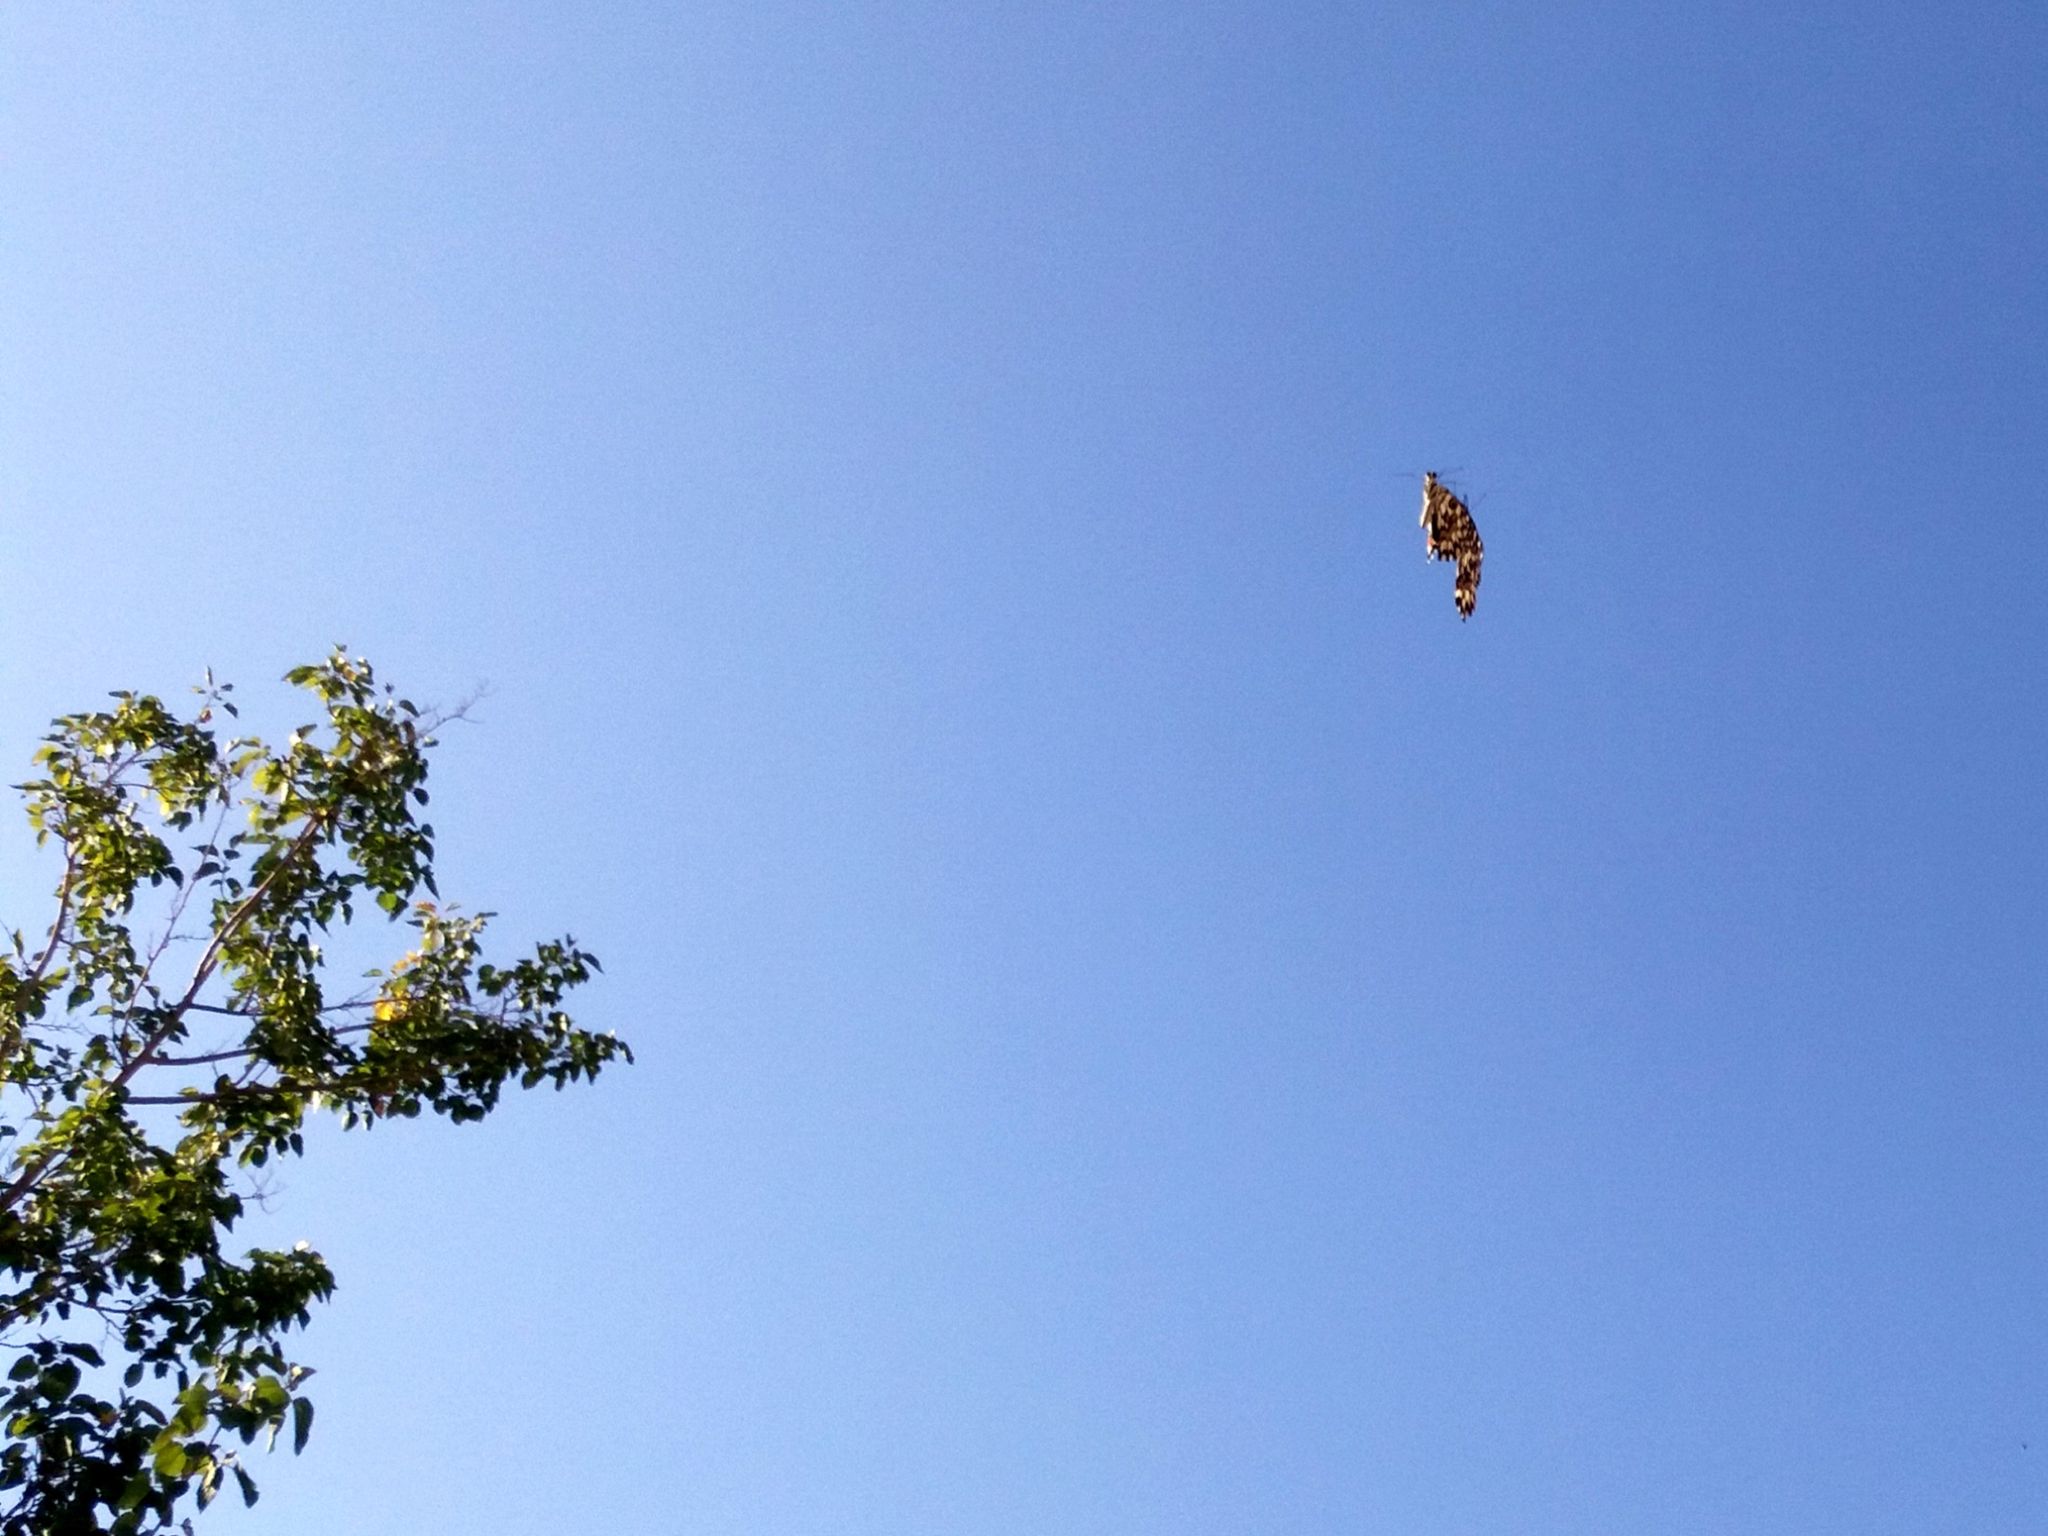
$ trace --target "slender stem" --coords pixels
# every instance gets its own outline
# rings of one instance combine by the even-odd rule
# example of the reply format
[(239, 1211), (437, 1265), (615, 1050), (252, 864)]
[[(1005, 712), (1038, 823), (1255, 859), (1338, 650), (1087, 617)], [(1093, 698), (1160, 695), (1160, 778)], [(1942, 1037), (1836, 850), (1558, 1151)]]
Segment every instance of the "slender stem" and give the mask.
[(78, 869), (78, 854), (75, 844), (66, 839), (66, 866), (58, 892), (58, 909), (52, 924), (48, 943), (25, 979), (32, 981), (40, 980), (59, 948), (69, 919), (71, 900)]
[[(187, 1056), (158, 1056), (153, 1059), (151, 1066), (174, 1067), (203, 1065), (243, 1058), (253, 1055), (255, 1048), (251, 1046), (242, 1046), (216, 1052)], [(374, 1027), (368, 1023), (340, 1027), (329, 1031), (335, 1037), (364, 1032)], [(130, 1102), (154, 1102), (150, 1100), (131, 1098)]]

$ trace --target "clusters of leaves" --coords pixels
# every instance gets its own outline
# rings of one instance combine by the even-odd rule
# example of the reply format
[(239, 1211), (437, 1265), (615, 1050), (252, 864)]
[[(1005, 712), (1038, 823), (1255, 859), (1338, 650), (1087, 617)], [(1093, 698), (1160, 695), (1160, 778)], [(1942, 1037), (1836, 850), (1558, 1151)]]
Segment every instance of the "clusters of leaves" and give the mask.
[[(308, 1247), (231, 1256), (223, 1247), (261, 1166), (302, 1150), (306, 1115), (324, 1109), (351, 1127), (429, 1109), (460, 1123), (487, 1115), (507, 1081), (563, 1086), (631, 1053), (618, 1039), (576, 1028), (561, 1003), (597, 964), (567, 939), (501, 969), (479, 959), (484, 920), (434, 906), (433, 829), (420, 820), (433, 720), (375, 683), (369, 664), (342, 651), (287, 676), (320, 699), (325, 715), (274, 749), (251, 737), (220, 740), (212, 725), (235, 708), (210, 676), (190, 721), (148, 696), (118, 693), (112, 709), (60, 718), (35, 758), (41, 776), (22, 786), (37, 839), (61, 847), (64, 863), (47, 936), (0, 955), (0, 1343), (15, 1356), (0, 1401), (0, 1536), (159, 1532), (212, 1499), (230, 1474), (249, 1503), (257, 1494), (238, 1448), (290, 1426), (294, 1448), (303, 1447), (313, 1410), (282, 1341), (334, 1287), (329, 1267)], [(360, 900), (411, 926), (408, 952), (340, 999), (323, 988), (322, 938), (353, 920)], [(152, 888), (162, 924), (140, 935), (135, 902)]]

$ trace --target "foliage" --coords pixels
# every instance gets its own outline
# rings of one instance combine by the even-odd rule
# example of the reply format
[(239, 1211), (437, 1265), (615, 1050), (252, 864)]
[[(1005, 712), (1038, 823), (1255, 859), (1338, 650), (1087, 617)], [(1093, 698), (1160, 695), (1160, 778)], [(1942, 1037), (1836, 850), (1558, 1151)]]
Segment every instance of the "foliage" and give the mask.
[[(0, 1399), (0, 1536), (161, 1532), (234, 1478), (245, 1501), (257, 1495), (239, 1448), (288, 1428), (296, 1451), (313, 1420), (304, 1367), (287, 1360), (283, 1340), (334, 1287), (327, 1264), (305, 1245), (232, 1258), (223, 1246), (267, 1160), (301, 1152), (307, 1114), (324, 1109), (350, 1128), (427, 1109), (461, 1123), (488, 1115), (506, 1083), (565, 1085), (631, 1053), (617, 1039), (576, 1028), (560, 1004), (597, 964), (566, 938), (502, 969), (479, 959), (485, 920), (435, 906), (433, 828), (420, 821), (433, 719), (375, 684), (369, 664), (342, 651), (287, 676), (319, 699), (325, 718), (274, 749), (251, 737), (221, 741), (212, 726), (236, 710), (210, 675), (192, 719), (180, 719), (154, 697), (118, 692), (112, 709), (60, 718), (35, 758), (41, 776), (20, 787), (38, 840), (61, 848), (64, 865), (47, 934), (0, 959), (0, 1216), (0, 1340), (15, 1356)], [(411, 926), (410, 948), (345, 999), (326, 990), (322, 941), (347, 926), (364, 903)]]

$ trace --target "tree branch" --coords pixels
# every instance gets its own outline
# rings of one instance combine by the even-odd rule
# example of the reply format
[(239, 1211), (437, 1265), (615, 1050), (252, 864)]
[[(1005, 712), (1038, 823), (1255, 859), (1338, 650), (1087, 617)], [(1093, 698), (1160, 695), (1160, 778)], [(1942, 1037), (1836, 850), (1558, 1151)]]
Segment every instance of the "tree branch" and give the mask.
[[(224, 944), (252, 916), (277, 879), (310, 848), (326, 821), (317, 813), (309, 814), (306, 826), (270, 871), (215, 931), (181, 1000), (166, 1012), (164, 1022), (145, 1038), (135, 1054), (111, 1081), (110, 1086), (121, 1090), (146, 1065), (150, 1064), (158, 1047), (165, 1043), (213, 972)], [(28, 1168), (0, 1192), (0, 1215), (10, 1211), (35, 1187), (66, 1160), (64, 1151), (44, 1162)], [(129, 1098), (129, 1103), (179, 1103), (185, 1099)]]
[[(238, 1059), (254, 1055), (255, 1047), (243, 1046), (206, 1054), (178, 1057), (158, 1055), (149, 1065), (161, 1067), (196, 1066)], [(339, 1027), (329, 1032), (336, 1037), (364, 1032), (372, 1028), (372, 1022)], [(129, 1102), (140, 1103), (157, 1101), (131, 1097)], [(233, 1010), (213, 1010), (221, 1012), (233, 1012)]]
[(216, 966), (223, 946), (256, 911), (260, 903), (283, 873), (310, 848), (325, 825), (325, 818), (317, 813), (308, 814), (307, 824), (270, 871), (215, 931), (199, 961), (183, 997), (167, 1013), (165, 1022), (145, 1040), (139, 1050), (113, 1079), (114, 1087), (124, 1087), (143, 1066), (147, 1065), (194, 1002)]
[(69, 916), (72, 893), (78, 869), (78, 857), (75, 844), (66, 839), (66, 867), (58, 892), (58, 909), (52, 924), (48, 943), (26, 978), (31, 981), (39, 981), (59, 948)]

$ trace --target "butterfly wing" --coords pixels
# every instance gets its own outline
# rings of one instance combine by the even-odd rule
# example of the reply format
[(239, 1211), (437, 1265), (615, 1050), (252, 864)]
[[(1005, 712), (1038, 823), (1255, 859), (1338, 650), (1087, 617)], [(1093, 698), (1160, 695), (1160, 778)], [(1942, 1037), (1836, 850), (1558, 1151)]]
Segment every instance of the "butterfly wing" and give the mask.
[(1474, 610), (1484, 554), (1483, 543), (1467, 506), (1431, 473), (1425, 475), (1421, 523), (1426, 535), (1426, 553), (1430, 559), (1456, 563), (1454, 600), (1462, 618), (1469, 618)]

